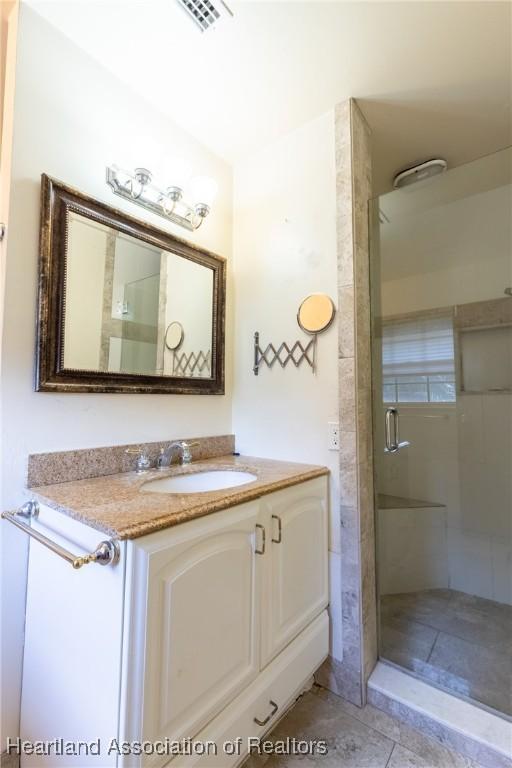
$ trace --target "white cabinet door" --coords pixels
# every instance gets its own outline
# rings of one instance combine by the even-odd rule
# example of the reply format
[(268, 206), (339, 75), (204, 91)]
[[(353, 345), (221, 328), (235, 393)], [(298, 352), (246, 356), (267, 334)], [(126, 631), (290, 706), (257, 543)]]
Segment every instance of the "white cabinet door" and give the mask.
[[(134, 671), (125, 684), (129, 696), (132, 691), (132, 706), (137, 707), (139, 697), (142, 701), (142, 710), (137, 718), (127, 710), (125, 732), (133, 738), (155, 741), (166, 737), (173, 739), (193, 736), (230, 701), (255, 678), (259, 671), (259, 594), (255, 534), (259, 505), (255, 501), (134, 541), (131, 581), (132, 607), (129, 634), (132, 638), (132, 646), (125, 657), (126, 666)], [(137, 680), (137, 664), (143, 669), (143, 679)], [(145, 616), (145, 636), (138, 634)], [(145, 760), (142, 764), (153, 764), (153, 760)]]
[(327, 479), (323, 477), (263, 497), (262, 502), (261, 520), (267, 532), (264, 562), (265, 589), (264, 594), (264, 609), (262, 613), (262, 666), (266, 665), (292, 640), (327, 606), (328, 600), (327, 525), (328, 509)]

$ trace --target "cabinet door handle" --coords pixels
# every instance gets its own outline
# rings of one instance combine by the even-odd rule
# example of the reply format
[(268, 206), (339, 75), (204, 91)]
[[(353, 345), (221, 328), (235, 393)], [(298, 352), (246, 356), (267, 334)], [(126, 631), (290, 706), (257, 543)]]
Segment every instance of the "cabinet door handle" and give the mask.
[(256, 529), (260, 529), (262, 533), (262, 537), (261, 548), (260, 550), (256, 545), (255, 552), (255, 553), (259, 555), (263, 555), (265, 553), (266, 543), (266, 531), (264, 526), (260, 524), (256, 524)]
[(280, 517), (276, 515), (272, 514), (272, 519), (277, 521), (278, 527), (278, 537), (276, 538), (272, 537), (272, 542), (275, 543), (280, 544), (282, 541), (282, 521)]
[(256, 717), (253, 718), (255, 723), (259, 726), (265, 726), (277, 712), (279, 707), (274, 701), (270, 700), (269, 703), (273, 709), (271, 711), (264, 720), (261, 720)]

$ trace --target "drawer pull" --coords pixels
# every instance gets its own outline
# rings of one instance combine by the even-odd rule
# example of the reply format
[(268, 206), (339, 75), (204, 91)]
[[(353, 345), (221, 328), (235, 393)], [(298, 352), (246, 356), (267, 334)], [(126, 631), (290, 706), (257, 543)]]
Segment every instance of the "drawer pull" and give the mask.
[(261, 545), (261, 549), (255, 548), (255, 553), (259, 555), (263, 555), (265, 553), (266, 545), (266, 531), (264, 526), (260, 524), (256, 524), (256, 529), (261, 529), (262, 535)]
[(273, 709), (264, 720), (260, 720), (256, 717), (254, 717), (254, 722), (259, 726), (263, 726), (267, 724), (278, 711), (278, 705), (274, 701), (270, 700), (269, 703)]
[(276, 538), (272, 538), (272, 542), (278, 544), (282, 543), (282, 521), (280, 517), (276, 515), (273, 514), (272, 517), (273, 520), (277, 520), (278, 528), (278, 537)]

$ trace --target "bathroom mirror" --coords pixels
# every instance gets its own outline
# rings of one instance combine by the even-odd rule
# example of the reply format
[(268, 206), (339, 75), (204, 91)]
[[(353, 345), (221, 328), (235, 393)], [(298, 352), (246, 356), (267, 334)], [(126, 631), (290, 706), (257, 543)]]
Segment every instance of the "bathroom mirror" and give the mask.
[(330, 297), (325, 294), (312, 294), (305, 299), (301, 304), (298, 311), (297, 318), (298, 323), (302, 330), (310, 334), (317, 334), (327, 329), (331, 324), (335, 315), (335, 307)]
[(202, 393), (221, 394), (224, 390), (224, 340), (225, 260), (88, 197), (43, 174), (42, 189), (39, 305), (36, 388), (40, 391), (182, 393)]

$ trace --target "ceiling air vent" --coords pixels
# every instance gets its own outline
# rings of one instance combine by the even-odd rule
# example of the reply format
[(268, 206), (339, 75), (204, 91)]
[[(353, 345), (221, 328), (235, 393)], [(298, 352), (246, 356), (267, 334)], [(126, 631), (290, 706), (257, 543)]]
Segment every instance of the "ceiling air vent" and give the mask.
[(202, 32), (206, 31), (217, 25), (220, 20), (225, 17), (233, 16), (232, 12), (222, 0), (215, 0), (215, 3), (208, 0), (177, 0), (178, 3), (187, 13), (191, 17)]

